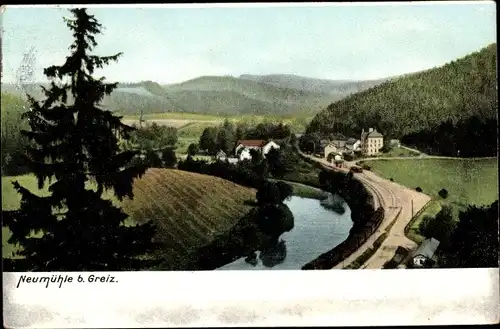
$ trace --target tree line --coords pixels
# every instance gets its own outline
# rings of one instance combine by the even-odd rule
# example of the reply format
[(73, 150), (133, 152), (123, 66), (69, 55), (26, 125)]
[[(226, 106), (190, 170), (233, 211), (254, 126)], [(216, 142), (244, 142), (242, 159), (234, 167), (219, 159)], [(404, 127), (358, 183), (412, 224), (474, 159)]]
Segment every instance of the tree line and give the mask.
[(493, 157), (497, 155), (497, 119), (485, 119), (483, 120), (476, 116), (473, 116), (465, 120), (460, 121), (454, 124), (451, 120), (442, 123), (438, 126), (432, 129), (423, 130), (404, 136), (401, 141), (406, 145), (414, 147), (428, 154), (445, 156), (474, 157)]
[(250, 150), (252, 158), (234, 163), (230, 163), (227, 161), (218, 160), (211, 162), (204, 160), (196, 160), (190, 155), (183, 161), (179, 161), (176, 169), (188, 171), (219, 177), (233, 182), (240, 185), (256, 188), (258, 188), (270, 177), (279, 179), (284, 177), (288, 173), (294, 171), (298, 155), (294, 152), (290, 150), (291, 146), (283, 144), (280, 149), (271, 149), (264, 157), (259, 150)]

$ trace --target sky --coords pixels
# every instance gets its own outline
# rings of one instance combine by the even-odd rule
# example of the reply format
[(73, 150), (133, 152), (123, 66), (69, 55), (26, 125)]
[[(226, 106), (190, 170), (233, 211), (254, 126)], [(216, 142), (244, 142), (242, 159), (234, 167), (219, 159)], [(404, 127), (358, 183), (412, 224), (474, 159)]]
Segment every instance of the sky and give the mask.
[[(357, 80), (382, 78), (436, 67), (476, 51), (496, 41), (496, 10), (494, 2), (480, 2), (416, 3), (387, 3), (382, 5), (352, 4), (337, 5), (319, 4), (300, 5), (284, 4), (212, 6), (174, 7), (93, 6), (87, 10), (106, 28), (97, 38), (99, 45), (94, 51), (99, 55), (110, 55), (123, 51), (123, 57), (98, 73), (110, 81), (133, 82), (148, 80), (166, 84), (179, 82), (206, 75), (277, 74), (292, 74), (316, 78)], [(43, 68), (51, 65), (64, 63), (72, 37), (62, 18), (71, 16), (67, 8), (41, 6), (33, 8), (8, 6), (2, 16), (2, 30), (3, 82), (14, 82), (24, 54), (31, 48), (35, 52), (34, 82), (44, 81)]]

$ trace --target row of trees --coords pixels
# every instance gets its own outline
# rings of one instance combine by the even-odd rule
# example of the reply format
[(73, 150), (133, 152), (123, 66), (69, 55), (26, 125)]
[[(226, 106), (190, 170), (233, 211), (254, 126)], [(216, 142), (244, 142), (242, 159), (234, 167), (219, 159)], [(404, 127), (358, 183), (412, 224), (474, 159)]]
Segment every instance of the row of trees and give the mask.
[(178, 139), (177, 134), (177, 130), (175, 127), (160, 125), (154, 122), (143, 127), (137, 128), (135, 124), (133, 125), (134, 131), (131, 132), (130, 137), (126, 142), (126, 147), (136, 149), (146, 150), (163, 148), (167, 146), (174, 147), (177, 143)]
[(426, 153), (430, 154), (448, 156), (473, 157), (491, 157), (497, 155), (497, 119), (481, 119), (477, 116), (473, 116), (465, 120), (460, 121), (454, 124), (451, 120), (442, 123), (438, 126), (432, 129), (423, 130), (407, 135), (402, 138), (403, 143), (414, 147)]
[(143, 151), (135, 156), (132, 160), (131, 163), (132, 166), (140, 165), (149, 168), (174, 168), (177, 163), (177, 157), (175, 151), (175, 149), (171, 147), (167, 147), (160, 151), (150, 149)]
[(233, 124), (233, 123), (226, 119), (220, 127), (211, 127), (205, 128), (199, 140), (199, 149), (211, 155), (215, 154), (220, 150), (224, 151), (227, 154), (233, 153), (237, 141), (244, 139), (257, 139), (261, 140), (276, 139), (283, 139), (288, 138), (291, 134), (290, 128), (288, 126), (281, 123), (276, 124), (270, 123), (259, 123), (254, 127), (250, 127), (244, 123)]
[(346, 174), (341, 172), (328, 170), (322, 170), (319, 174), (319, 183), (323, 189), (332, 193), (341, 195), (347, 202), (351, 210), (351, 217), (354, 223), (352, 231), (357, 229), (365, 224), (364, 221), (371, 217), (374, 213), (373, 202), (373, 198), (362, 183), (358, 180), (353, 178), (353, 173), (351, 172)]
[(457, 222), (453, 217), (453, 212), (451, 207), (444, 204), (441, 210), (435, 217), (425, 217), (419, 227), (421, 234), (428, 238), (432, 237), (440, 241), (439, 254), (440, 267), (453, 268), (467, 268), (498, 267), (499, 240), (498, 239), (498, 200), (488, 206), (469, 206), (466, 210), (460, 211)]

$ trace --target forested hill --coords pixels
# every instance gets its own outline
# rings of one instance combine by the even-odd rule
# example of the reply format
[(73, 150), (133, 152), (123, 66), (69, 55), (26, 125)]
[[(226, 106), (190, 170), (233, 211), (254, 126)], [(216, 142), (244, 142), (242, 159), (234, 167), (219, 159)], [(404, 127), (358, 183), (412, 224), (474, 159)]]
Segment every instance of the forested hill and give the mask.
[(496, 87), (496, 44), (492, 44), (476, 52), (440, 67), (400, 77), (364, 91), (357, 93), (330, 105), (325, 109), (318, 113), (307, 128), (308, 133), (318, 132), (322, 134), (338, 132), (355, 136), (359, 135), (362, 128), (374, 127), (387, 135), (396, 138), (426, 130), (431, 131), (445, 121), (454, 124), (465, 121), (474, 116), (482, 120), (496, 119), (498, 103)]

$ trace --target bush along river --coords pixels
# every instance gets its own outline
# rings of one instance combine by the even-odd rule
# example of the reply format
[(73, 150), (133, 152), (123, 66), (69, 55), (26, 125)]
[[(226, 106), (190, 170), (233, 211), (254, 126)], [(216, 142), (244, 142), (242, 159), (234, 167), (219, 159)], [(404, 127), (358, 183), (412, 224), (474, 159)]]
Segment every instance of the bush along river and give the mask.
[(284, 201), (283, 205), (292, 214), (294, 224), (292, 228), (270, 239), (267, 244), (253, 250), (245, 257), (241, 257), (230, 263), (218, 268), (218, 270), (300, 270), (302, 266), (335, 247), (346, 239), (353, 224), (350, 217), (350, 210), (346, 202), (341, 203), (344, 211), (334, 212), (331, 208), (321, 204), (320, 200), (293, 196), (289, 199)]
[(230, 231), (217, 237), (212, 243), (199, 249), (191, 255), (185, 270), (269, 270), (273, 269), (290, 270), (300, 270), (302, 266), (335, 247), (347, 238), (353, 223), (350, 216), (351, 210), (345, 201), (339, 197), (330, 197), (322, 202), (316, 199), (292, 196), (293, 190), (290, 185), (282, 182), (266, 182), (263, 187), (259, 188), (256, 197), (257, 201), (252, 209), (240, 219)]

